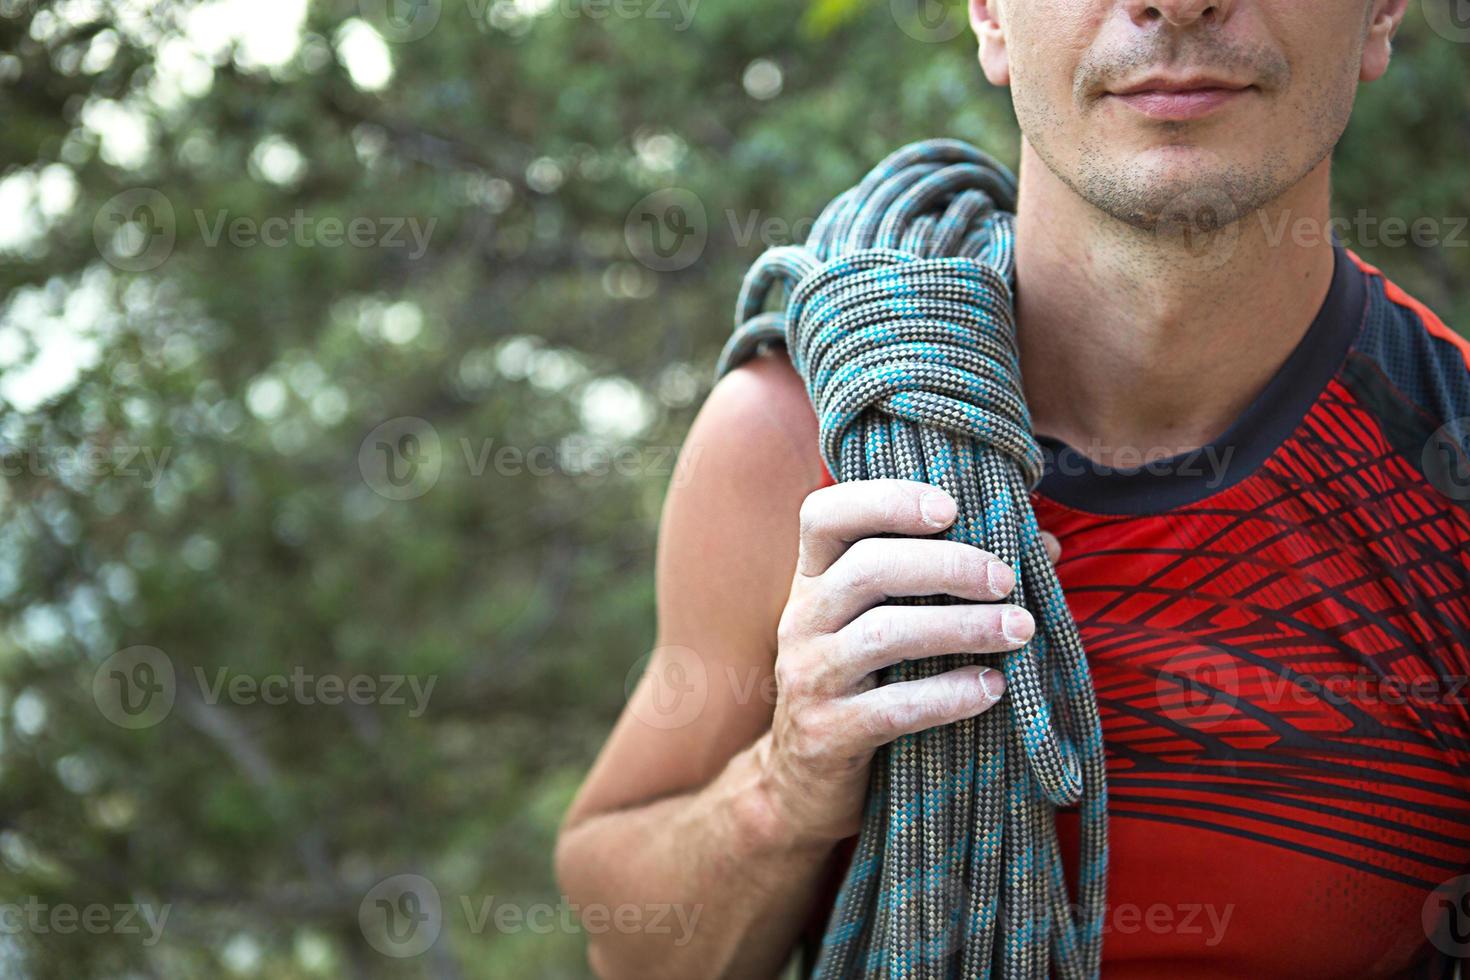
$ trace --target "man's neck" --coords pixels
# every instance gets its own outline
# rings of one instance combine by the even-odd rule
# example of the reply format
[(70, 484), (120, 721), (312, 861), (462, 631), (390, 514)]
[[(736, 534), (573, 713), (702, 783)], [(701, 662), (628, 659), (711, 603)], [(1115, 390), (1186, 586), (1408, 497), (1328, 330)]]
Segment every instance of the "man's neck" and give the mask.
[[(1028, 147), (1024, 148), (1017, 219), (1017, 306), (1024, 387), (1036, 431), (1062, 440), (1102, 464), (1116, 457), (1159, 459), (1205, 445), (1222, 435), (1262, 390), (1303, 337), (1324, 302), (1333, 275), (1334, 255), (1328, 230), (1330, 163), (1325, 162), (1264, 211), (1246, 216), (1202, 252), (1187, 252), (1178, 237), (1141, 232), (1098, 211), (1061, 182)], [(1308, 234), (1292, 234), (1292, 227), (1302, 219)]]

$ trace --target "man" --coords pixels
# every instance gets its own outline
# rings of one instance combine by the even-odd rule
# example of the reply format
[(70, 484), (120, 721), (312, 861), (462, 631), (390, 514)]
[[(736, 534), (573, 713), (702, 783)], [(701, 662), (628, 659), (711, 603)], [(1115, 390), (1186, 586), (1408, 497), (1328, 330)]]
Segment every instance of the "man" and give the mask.
[[(1457, 428), (1470, 413), (1468, 348), (1431, 313), (1335, 243), (1329, 229), (1330, 153), (1347, 125), (1358, 83), (1382, 76), (1408, 0), (970, 0), (985, 77), (1010, 88), (1024, 138), (1017, 222), (1017, 305), (1024, 385), (1037, 433), (1054, 463), (1033, 497), (1040, 524), (1061, 540), (1059, 574), (1088, 651), (1108, 745), (1112, 850), (1103, 970), (1109, 977), (1380, 977), (1425, 975), (1447, 940), (1427, 938), (1445, 886), (1470, 866), (1470, 727), (1460, 683), (1470, 665), (1470, 592), (1464, 552), (1470, 529)], [(659, 649), (567, 818), (556, 857), (566, 894), (581, 905), (681, 908), (690, 931), (634, 924), (589, 935), (591, 963), (601, 977), (773, 977), (803, 937), (818, 936), (859, 822), (873, 750), (894, 737), (981, 713), (1005, 695), (999, 672), (974, 667), (907, 684), (875, 687), (873, 672), (902, 658), (1012, 650), (1035, 626), (1007, 597), (1015, 576), (991, 556), (931, 536), (954, 519), (954, 502), (933, 488), (894, 480), (832, 486), (819, 458), (813, 412), (788, 361), (775, 353), (737, 370), (714, 389), (688, 440), (700, 464), (667, 498), (659, 551)], [(885, 598), (943, 593), (972, 601), (952, 606), (885, 606)], [(1176, 216), (1205, 210), (1219, 220), (1206, 248)], [(1064, 842), (1077, 821), (1060, 813)]]

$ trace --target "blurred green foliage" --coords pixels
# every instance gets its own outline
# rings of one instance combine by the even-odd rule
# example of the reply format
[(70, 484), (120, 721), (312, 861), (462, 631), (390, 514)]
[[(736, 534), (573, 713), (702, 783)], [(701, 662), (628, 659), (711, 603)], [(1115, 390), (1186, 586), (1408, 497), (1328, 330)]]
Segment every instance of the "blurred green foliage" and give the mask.
[[(206, 3), (0, 0), (0, 205), (16, 215), (0, 233), (0, 511), (0, 902), (169, 908), (163, 935), (53, 928), (0, 929), (0, 975), (26, 977), (571, 977), (585, 975), (580, 934), (477, 926), (466, 905), (558, 903), (549, 860), (557, 821), (624, 699), (627, 681), (653, 639), (651, 566), (658, 509), (681, 438), (706, 390), (743, 267), (765, 247), (797, 238), (826, 201), (899, 143), (940, 133), (972, 140), (1014, 164), (1019, 142), (1006, 97), (983, 86), (959, 4), (925, 21), (883, 1), (431, 0)], [(1470, 60), (1419, 19), (1415, 4), (1389, 80), (1367, 88), (1338, 162), (1338, 210), (1408, 218), (1470, 214), (1463, 162), (1470, 154)], [(205, 702), (219, 670), (227, 676), (412, 677), (434, 685), (426, 705)], [(381, 954), (358, 923), (365, 894), (380, 880), (404, 872), (432, 879), (444, 903), (442, 936), (428, 953), (403, 958)], [(101, 711), (93, 678), (115, 652), (143, 644), (164, 652), (178, 684), (173, 710), (150, 727), (121, 728)], [(1454, 322), (1467, 323), (1469, 250), (1360, 249)], [(673, 186), (692, 193), (695, 246), (661, 272), (641, 200)], [(395, 440), (404, 418), (421, 419), (414, 459), (439, 475), (402, 493), (371, 466), (384, 423)], [(263, 233), (269, 217), (312, 223), (279, 247), (228, 230), (220, 215)], [(375, 242), (332, 245), (327, 220), (369, 219)], [(429, 231), (424, 249), (394, 243), (391, 222)]]

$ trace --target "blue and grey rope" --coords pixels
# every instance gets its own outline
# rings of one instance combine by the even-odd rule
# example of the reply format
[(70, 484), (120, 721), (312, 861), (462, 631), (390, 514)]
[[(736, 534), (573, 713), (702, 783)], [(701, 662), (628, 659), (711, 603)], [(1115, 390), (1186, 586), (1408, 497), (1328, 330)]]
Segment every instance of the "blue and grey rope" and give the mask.
[[(1000, 704), (976, 718), (898, 739), (878, 753), (856, 851), (823, 940), (816, 978), (1093, 978), (1099, 974), (1107, 865), (1107, 818), (1103, 743), (1096, 701), (1082, 646), (1028, 500), (1044, 469), (1022, 392), (1013, 298), (1015, 179), (999, 163), (963, 141), (931, 140), (902, 147), (824, 210), (805, 245), (770, 249), (749, 270), (738, 301), (735, 330), (719, 361), (722, 375), (772, 343), (784, 343), (817, 411), (822, 457), (839, 481), (902, 477), (940, 486), (957, 499), (960, 515), (945, 536), (992, 552), (1018, 570), (1012, 601), (1025, 605), (1037, 620), (1037, 634), (1023, 649), (991, 658), (963, 654), (901, 662), (881, 673), (881, 684), (927, 677), (968, 664), (999, 661), (1009, 686)], [(1076, 903), (1070, 901), (1055, 824), (1056, 807), (1079, 806), (1080, 832)], [(785, 306), (767, 311), (770, 294), (779, 285)]]

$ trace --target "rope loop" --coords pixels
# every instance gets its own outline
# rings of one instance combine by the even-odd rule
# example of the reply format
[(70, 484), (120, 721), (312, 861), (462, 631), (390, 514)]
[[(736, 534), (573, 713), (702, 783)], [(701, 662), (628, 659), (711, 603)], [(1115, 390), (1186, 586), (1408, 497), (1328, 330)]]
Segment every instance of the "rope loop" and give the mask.
[(1022, 395), (1009, 286), (993, 268), (968, 258), (921, 259), (898, 250), (868, 248), (828, 262), (799, 281), (790, 297), (786, 313), (793, 363), (807, 381), (819, 420), (823, 455), (831, 466), (850, 427), (869, 409), (985, 443), (1004, 453), (1019, 467), (1029, 488), (1041, 481), (1044, 459), (1031, 431), (1030, 417)]

